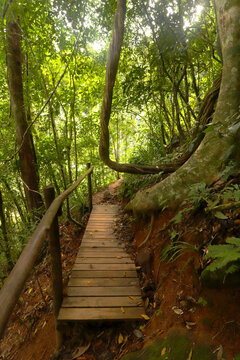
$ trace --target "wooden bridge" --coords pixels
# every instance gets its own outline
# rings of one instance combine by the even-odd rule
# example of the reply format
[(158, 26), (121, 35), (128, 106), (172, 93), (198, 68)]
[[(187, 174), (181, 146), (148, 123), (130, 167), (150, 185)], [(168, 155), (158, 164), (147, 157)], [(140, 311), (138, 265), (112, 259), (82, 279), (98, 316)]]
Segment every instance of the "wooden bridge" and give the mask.
[[(57, 349), (61, 348), (63, 336), (58, 322), (67, 321), (120, 320), (132, 320), (141, 319), (145, 313), (139, 287), (135, 265), (124, 249), (123, 245), (115, 238), (114, 227), (118, 212), (118, 205), (96, 205), (92, 208), (91, 174), (94, 168), (87, 164), (88, 170), (73, 184), (55, 199), (53, 186), (44, 188), (44, 193), (47, 210), (32, 235), (14, 267), (4, 284), (0, 292), (0, 338), (2, 337), (9, 318), (20, 296), (26, 282), (44, 245), (47, 237), (49, 244), (49, 251), (51, 258), (51, 268), (53, 299), (53, 308), (56, 332), (56, 345)], [(58, 227), (58, 218), (63, 201), (73, 192), (86, 177), (88, 178), (89, 197), (88, 201), (91, 214), (70, 279), (67, 290), (67, 296), (63, 298), (61, 255)]]
[(137, 275), (134, 263), (114, 234), (114, 225), (118, 212), (118, 206), (114, 205), (94, 205), (76, 260), (67, 289), (67, 295), (63, 300), (58, 319), (60, 321), (85, 320), (118, 320), (141, 319), (141, 315), (146, 313), (143, 306)]

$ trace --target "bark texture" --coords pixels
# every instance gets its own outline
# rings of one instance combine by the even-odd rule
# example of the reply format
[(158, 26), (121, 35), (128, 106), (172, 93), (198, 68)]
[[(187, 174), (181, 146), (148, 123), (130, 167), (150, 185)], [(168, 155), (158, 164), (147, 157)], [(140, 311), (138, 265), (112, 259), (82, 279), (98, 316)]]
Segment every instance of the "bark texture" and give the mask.
[(6, 56), (7, 60), (8, 80), (10, 96), (11, 106), (15, 124), (17, 144), (19, 148), (19, 153), (21, 177), (23, 182), (27, 205), (28, 210), (31, 211), (38, 209), (42, 206), (42, 199), (39, 192), (37, 167), (35, 153), (31, 134), (30, 130), (27, 131), (28, 126), (26, 116), (23, 92), (22, 70), (21, 47), (21, 36), (20, 27), (17, 20), (11, 18), (11, 13), (7, 20), (7, 27), (6, 31), (7, 41), (7, 52)]
[(160, 209), (164, 203), (172, 207), (176, 206), (187, 194), (189, 190), (189, 186), (195, 183), (204, 182), (209, 185), (213, 183), (221, 177), (221, 173), (230, 160), (240, 163), (239, 141), (240, 125), (239, 117), (240, 99), (240, 3), (236, 0), (216, 0), (217, 15), (223, 58), (223, 68), (222, 79), (219, 96), (212, 123), (213, 127), (212, 131), (207, 134), (198, 148), (185, 164), (167, 178), (160, 183), (147, 190), (137, 193), (134, 199), (127, 205), (126, 209), (141, 213), (148, 213)]

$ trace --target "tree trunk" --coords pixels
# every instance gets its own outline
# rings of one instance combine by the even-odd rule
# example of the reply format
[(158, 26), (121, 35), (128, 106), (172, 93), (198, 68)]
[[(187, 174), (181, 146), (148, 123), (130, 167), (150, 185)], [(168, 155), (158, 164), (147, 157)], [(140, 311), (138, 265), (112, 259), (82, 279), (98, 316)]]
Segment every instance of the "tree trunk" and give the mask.
[(8, 80), (11, 104), (12, 111), (15, 123), (16, 137), (19, 150), (21, 177), (23, 182), (27, 205), (29, 211), (31, 212), (40, 208), (43, 204), (41, 196), (39, 192), (39, 183), (35, 153), (31, 136), (30, 130), (27, 130), (28, 126), (26, 116), (23, 93), (22, 69), (21, 48), (21, 36), (20, 27), (17, 21), (13, 18), (11, 13), (10, 13), (7, 20), (7, 26), (6, 30), (7, 38), (7, 52), (6, 56), (7, 62)]
[(238, 166), (240, 162), (239, 144), (240, 126), (239, 118), (240, 98), (240, 27), (239, 21), (240, 17), (240, 3), (235, 0), (216, 0), (217, 16), (223, 59), (223, 69), (221, 86), (217, 104), (212, 123), (212, 131), (208, 132), (198, 149), (183, 166), (164, 180), (151, 188), (142, 192), (138, 192), (134, 199), (127, 206), (126, 210), (132, 210), (135, 212), (146, 213), (160, 209), (163, 203), (173, 207), (188, 194), (189, 186), (194, 183), (203, 182), (209, 185), (218, 180), (229, 161), (234, 161)]

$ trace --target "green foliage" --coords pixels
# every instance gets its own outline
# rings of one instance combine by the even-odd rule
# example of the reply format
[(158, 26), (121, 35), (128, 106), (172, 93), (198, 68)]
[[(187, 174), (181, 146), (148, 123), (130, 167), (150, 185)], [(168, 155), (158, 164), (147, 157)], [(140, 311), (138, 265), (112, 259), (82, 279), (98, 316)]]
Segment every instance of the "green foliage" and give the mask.
[(140, 189), (141, 189), (152, 186), (158, 182), (162, 179), (162, 175), (161, 173), (159, 174), (151, 175), (147, 175), (141, 176), (139, 175), (125, 174), (124, 178), (119, 187), (118, 192), (120, 198), (126, 198), (131, 199), (132, 196)]
[(204, 308), (207, 304), (207, 301), (203, 298), (201, 296), (198, 300), (198, 304), (201, 304)]
[(213, 262), (208, 265), (203, 271), (202, 276), (204, 276), (204, 272), (210, 271), (211, 272), (221, 269), (223, 269), (225, 273), (225, 277), (230, 274), (231, 274), (240, 270), (240, 238), (233, 237), (226, 239), (226, 244), (213, 245), (209, 245), (207, 254), (205, 256), (206, 259), (213, 259)]
[(167, 245), (165, 249), (162, 251), (161, 255), (161, 259), (162, 261), (166, 261), (167, 263), (175, 261), (184, 253), (187, 252), (198, 252), (198, 248), (194, 245), (186, 242), (180, 241), (172, 241), (171, 243)]

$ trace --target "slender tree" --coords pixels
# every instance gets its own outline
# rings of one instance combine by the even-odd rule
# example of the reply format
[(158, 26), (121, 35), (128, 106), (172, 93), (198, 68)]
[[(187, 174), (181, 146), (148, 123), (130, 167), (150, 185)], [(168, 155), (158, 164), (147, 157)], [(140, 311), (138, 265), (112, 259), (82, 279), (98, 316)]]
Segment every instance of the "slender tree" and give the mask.
[(12, 12), (8, 10), (7, 19), (6, 33), (7, 47), (6, 52), (8, 79), (11, 107), (15, 125), (17, 145), (19, 149), (19, 155), (21, 176), (23, 183), (28, 210), (31, 212), (38, 209), (42, 206), (42, 199), (39, 190), (39, 182), (36, 157), (32, 136), (27, 122), (24, 101), (23, 89), (22, 70), (21, 38), (21, 31), (18, 18), (17, 20)]

